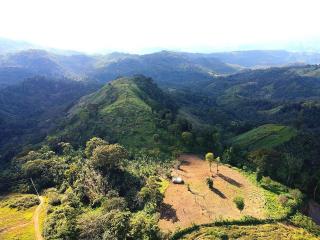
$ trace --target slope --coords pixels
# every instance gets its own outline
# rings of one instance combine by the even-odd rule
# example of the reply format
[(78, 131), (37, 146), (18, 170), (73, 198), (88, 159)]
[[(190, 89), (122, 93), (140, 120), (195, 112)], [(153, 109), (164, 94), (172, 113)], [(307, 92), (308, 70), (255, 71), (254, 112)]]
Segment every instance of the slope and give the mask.
[(82, 144), (93, 136), (97, 136), (107, 139), (111, 142), (119, 142), (128, 147), (141, 147), (150, 148), (155, 145), (160, 146), (154, 138), (159, 138), (166, 146), (170, 141), (170, 136), (163, 126), (172, 122), (175, 112), (175, 106), (169, 99), (155, 84), (151, 79), (143, 76), (137, 76), (129, 78), (121, 78), (106, 84), (103, 88), (92, 94), (81, 99), (69, 112), (68, 116), (54, 135), (49, 138), (50, 141), (59, 141), (61, 140), (78, 144)]
[(232, 144), (240, 146), (240, 147), (252, 150), (260, 148), (272, 148), (280, 145), (283, 143), (288, 141), (295, 136), (296, 136), (297, 132), (295, 129), (286, 126), (273, 124), (267, 124), (260, 126), (249, 131), (239, 135), (231, 139)]
[(16, 153), (20, 151), (22, 146), (29, 144), (38, 142), (55, 126), (58, 119), (63, 116), (67, 108), (82, 96), (92, 92), (98, 88), (99, 84), (92, 82), (79, 82), (66, 79), (57, 80), (41, 77), (34, 77), (15, 85), (6, 87), (0, 90), (0, 161), (10, 159)]
[(226, 103), (232, 101), (239, 101), (254, 99), (273, 100), (301, 100), (306, 99), (319, 98), (320, 94), (320, 76), (319, 72), (320, 66), (316, 65), (312, 65), (308, 66), (275, 68), (271, 68), (262, 70), (251, 70), (225, 77), (218, 77), (201, 86), (205, 93), (219, 97), (221, 103)]

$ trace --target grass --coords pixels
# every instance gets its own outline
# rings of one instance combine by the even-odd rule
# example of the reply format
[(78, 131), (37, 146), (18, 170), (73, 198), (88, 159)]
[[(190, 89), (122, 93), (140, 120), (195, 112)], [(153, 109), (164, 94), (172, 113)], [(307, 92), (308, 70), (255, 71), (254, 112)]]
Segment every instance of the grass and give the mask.
[(252, 150), (261, 148), (265, 148), (269, 149), (280, 145), (285, 142), (289, 141), (292, 137), (296, 136), (297, 132), (296, 130), (290, 127), (285, 126), (276, 124), (267, 124), (260, 126), (249, 131), (234, 137), (231, 141), (232, 144), (237, 145), (243, 148), (248, 148), (246, 149)]
[(264, 188), (260, 186), (256, 179), (256, 173), (252, 172), (243, 171), (243, 170), (237, 168), (233, 168), (239, 171), (244, 175), (254, 184), (260, 188), (264, 196), (265, 200), (265, 208), (267, 216), (267, 218), (278, 219), (280, 219), (286, 217), (290, 212), (290, 208), (282, 206), (278, 199), (281, 194), (284, 194), (288, 192), (282, 191), (284, 192), (275, 193)]
[(309, 233), (301, 228), (295, 228), (291, 226), (280, 223), (273, 223), (271, 224), (252, 225), (246, 226), (239, 226), (235, 225), (231, 226), (209, 227), (202, 227), (197, 231), (190, 233), (180, 239), (184, 239), (188, 240), (195, 239), (203, 239), (201, 240), (210, 239), (230, 239), (248, 240), (255, 239), (276, 239), (287, 240), (291, 239), (310, 240), (315, 240), (319, 238)]
[(33, 196), (35, 195), (21, 194), (11, 194), (0, 198), (0, 229), (7, 229), (0, 232), (0, 239), (25, 240), (34, 240), (34, 227), (32, 219), (36, 206), (31, 207), (26, 209), (19, 210), (16, 208), (11, 208), (8, 206), (8, 202), (13, 202), (23, 197), (29, 196)]

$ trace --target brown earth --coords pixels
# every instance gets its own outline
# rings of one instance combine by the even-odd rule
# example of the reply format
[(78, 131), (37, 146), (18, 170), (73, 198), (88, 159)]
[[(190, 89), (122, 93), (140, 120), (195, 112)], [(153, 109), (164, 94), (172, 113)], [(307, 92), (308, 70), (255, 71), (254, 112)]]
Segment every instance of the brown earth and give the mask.
[[(178, 228), (188, 227), (194, 223), (197, 224), (207, 223), (214, 220), (225, 219), (238, 219), (245, 215), (249, 215), (258, 218), (265, 218), (264, 208), (265, 202), (262, 192), (245, 177), (235, 170), (227, 166), (220, 165), (218, 175), (216, 172), (216, 164), (213, 164), (212, 173), (210, 173), (208, 163), (194, 155), (184, 155), (179, 158), (182, 162), (179, 170), (173, 169), (172, 176), (181, 176), (186, 184), (181, 185), (170, 183), (165, 193), (164, 201), (161, 208), (161, 215), (159, 223), (160, 228), (165, 231), (173, 231)], [(243, 196), (245, 203), (245, 208), (241, 213), (237, 208), (232, 200), (237, 196)], [(206, 183), (206, 177), (212, 177), (214, 189), (210, 190)]]
[(44, 198), (41, 196), (39, 196), (40, 202), (40, 203), (37, 207), (34, 214), (33, 218), (35, 231), (35, 236), (36, 240), (43, 240), (43, 238), (41, 234), (39, 219), (42, 207), (43, 207), (44, 202)]

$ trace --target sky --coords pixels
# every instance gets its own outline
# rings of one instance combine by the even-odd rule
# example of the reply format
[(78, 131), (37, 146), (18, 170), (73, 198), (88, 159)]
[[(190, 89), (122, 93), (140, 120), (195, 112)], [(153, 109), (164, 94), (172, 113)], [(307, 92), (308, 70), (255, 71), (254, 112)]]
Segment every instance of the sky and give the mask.
[(0, 37), (31, 42), (42, 46), (94, 53), (104, 51), (120, 51), (134, 53), (142, 53), (157, 50), (171, 50), (203, 52), (256, 49), (276, 49), (320, 51), (320, 27), (319, 0), (192, 0), (52, 0), (0, 0)]

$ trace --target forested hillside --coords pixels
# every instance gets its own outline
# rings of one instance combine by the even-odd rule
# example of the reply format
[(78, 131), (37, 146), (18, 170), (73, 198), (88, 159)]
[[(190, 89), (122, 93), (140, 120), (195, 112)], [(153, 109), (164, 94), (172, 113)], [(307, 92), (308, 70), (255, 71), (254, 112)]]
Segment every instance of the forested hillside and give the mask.
[(93, 91), (99, 87), (99, 84), (91, 82), (78, 82), (67, 79), (53, 79), (42, 77), (36, 77), (27, 79), (16, 85), (7, 87), (0, 90), (0, 125), (1, 123), (0, 134), (1, 138), (0, 142), (1, 162), (10, 160), (14, 155), (29, 145), (39, 143), (55, 127), (59, 120), (65, 113), (80, 97)]
[[(165, 52), (143, 55), (115, 53), (105, 56), (63, 55), (34, 50), (7, 55), (1, 59), (0, 120), (1, 192), (34, 193), (30, 177), (47, 202), (48, 208), (42, 235), (47, 239), (92, 239), (94, 235), (99, 239), (162, 239), (169, 236), (158, 222), (169, 221), (174, 214), (165, 201), (171, 200), (176, 204), (180, 200), (168, 195), (175, 186), (170, 183), (176, 172), (185, 170), (186, 182), (179, 191), (194, 208), (192, 200), (199, 190), (209, 194), (216, 208), (218, 202), (225, 204), (218, 209), (233, 209), (229, 214), (242, 224), (259, 224), (272, 223), (274, 228), (282, 233), (289, 230), (278, 225), (283, 219), (301, 227), (292, 217), (298, 218), (296, 211), (305, 207), (308, 199), (319, 201), (320, 165), (319, 127), (320, 115), (320, 69), (318, 65), (293, 66), (243, 71), (242, 67), (234, 67), (208, 55)], [(260, 219), (240, 218), (245, 213), (234, 212), (236, 201), (230, 198), (248, 192), (243, 201), (245, 212), (255, 211), (245, 204), (256, 203), (255, 197), (259, 195), (259, 213), (254, 213)], [(208, 177), (205, 163), (198, 159), (197, 165), (177, 157), (184, 153), (204, 154), (213, 151)], [(8, 206), (20, 206), (19, 197), (10, 196), (1, 200), (0, 208), (8, 210)], [(33, 208), (37, 203), (28, 195), (27, 203)], [(309, 234), (317, 234), (317, 228), (313, 224)], [(216, 162), (217, 174), (213, 174), (211, 164)], [(212, 220), (211, 214), (206, 213), (206, 218)], [(176, 223), (189, 218), (188, 214)], [(312, 220), (303, 217), (304, 223)], [(133, 75), (141, 72), (147, 75)]]

